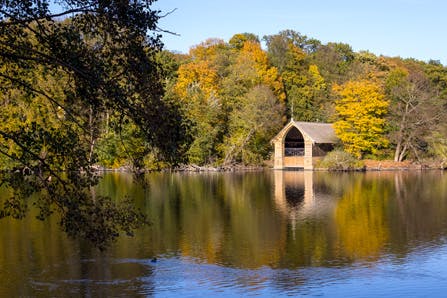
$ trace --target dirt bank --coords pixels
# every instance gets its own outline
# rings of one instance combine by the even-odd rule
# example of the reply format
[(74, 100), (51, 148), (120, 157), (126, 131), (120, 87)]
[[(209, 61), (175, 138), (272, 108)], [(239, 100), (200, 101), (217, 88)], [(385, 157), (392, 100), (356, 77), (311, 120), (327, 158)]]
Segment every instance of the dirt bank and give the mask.
[(418, 163), (410, 161), (397, 162), (390, 160), (364, 160), (365, 168), (367, 170), (373, 171), (376, 170), (413, 170), (436, 169), (445, 169), (447, 165), (437, 162)]

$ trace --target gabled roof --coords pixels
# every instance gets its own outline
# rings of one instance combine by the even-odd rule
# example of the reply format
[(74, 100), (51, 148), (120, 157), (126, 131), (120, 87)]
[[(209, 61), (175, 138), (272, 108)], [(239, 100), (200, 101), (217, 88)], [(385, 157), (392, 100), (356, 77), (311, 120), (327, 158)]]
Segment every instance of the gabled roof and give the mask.
[(304, 122), (296, 121), (291, 120), (272, 140), (273, 143), (279, 138), (281, 138), (284, 134), (288, 132), (291, 126), (295, 126), (303, 135), (307, 135), (312, 141), (314, 143), (337, 143), (338, 139), (331, 123)]

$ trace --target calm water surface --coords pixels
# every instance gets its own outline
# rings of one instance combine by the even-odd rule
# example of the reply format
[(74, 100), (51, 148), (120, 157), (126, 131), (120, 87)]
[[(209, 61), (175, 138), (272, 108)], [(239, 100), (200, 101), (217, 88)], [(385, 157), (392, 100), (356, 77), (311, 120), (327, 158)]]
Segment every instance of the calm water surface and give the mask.
[(42, 222), (30, 216), (21, 221), (8, 219), (0, 219), (0, 297), (30, 296), (35, 297), (123, 297), (156, 296), (164, 297), (245, 296), (408, 297), (446, 297), (447, 290), (447, 174), (440, 171), (424, 172), (315, 173), (311, 172), (267, 171), (252, 173), (178, 174), (157, 173), (146, 176), (147, 188), (134, 183), (130, 174), (106, 174), (95, 192), (118, 200), (126, 196), (134, 197), (137, 205), (149, 215), (152, 225), (137, 232), (134, 238), (123, 237), (106, 252), (100, 252), (83, 242), (67, 238), (59, 229), (56, 217)]

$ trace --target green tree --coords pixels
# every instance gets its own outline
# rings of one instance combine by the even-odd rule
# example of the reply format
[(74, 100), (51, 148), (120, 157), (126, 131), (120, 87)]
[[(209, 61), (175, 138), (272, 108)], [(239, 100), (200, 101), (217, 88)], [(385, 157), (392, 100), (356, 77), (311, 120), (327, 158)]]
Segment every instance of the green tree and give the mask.
[(245, 164), (259, 164), (268, 157), (269, 149), (268, 143), (275, 134), (281, 129), (282, 124), (282, 116), (284, 112), (284, 107), (275, 96), (270, 88), (264, 85), (260, 85), (253, 88), (238, 104), (237, 108), (234, 109), (230, 116), (229, 123), (229, 132), (226, 136), (223, 146), (224, 156), (224, 164), (230, 164), (236, 162), (241, 162)]
[[(278, 34), (264, 37), (267, 42), (268, 48), (268, 55), (273, 64), (280, 72), (286, 96), (286, 101), (292, 118), (302, 121), (325, 121), (328, 116), (328, 99), (327, 84), (321, 75), (319, 69), (316, 65), (311, 63), (309, 53), (314, 51), (318, 48), (315, 41), (306, 39), (307, 37), (293, 31), (283, 31)], [(314, 50), (310, 51), (308, 49), (312, 45)]]
[(321, 45), (321, 42), (317, 40), (312, 38), (308, 38), (307, 36), (293, 30), (283, 30), (277, 34), (264, 36), (263, 39), (266, 43), (268, 50), (269, 59), (273, 62), (271, 63), (278, 68), (281, 73), (284, 69), (285, 65), (288, 63), (287, 58), (287, 53), (291, 45), (301, 49), (304, 53), (309, 54), (313, 53), (317, 51)]
[(350, 71), (352, 66), (355, 59), (355, 55), (350, 45), (342, 43), (329, 43), (325, 45), (321, 45), (318, 49), (312, 56), (312, 62), (318, 66), (322, 75), (326, 80), (331, 82), (340, 84), (352, 79)]
[[(253, 112), (263, 113), (271, 116), (275, 127), (278, 118), (281, 123), (284, 112), (281, 107), (284, 101), (285, 94), (277, 68), (270, 64), (267, 54), (262, 49), (259, 43), (247, 40), (241, 49), (232, 51), (230, 59), (231, 63), (227, 69), (227, 76), (223, 78), (222, 83), (221, 93), (224, 100), (227, 123), (223, 141), (219, 147), (220, 157), (224, 164), (236, 162), (242, 162), (248, 164), (258, 164), (267, 156), (268, 142), (265, 138), (274, 135), (260, 127), (265, 126), (263, 115), (258, 115), (259, 124), (253, 123)], [(273, 111), (268, 111), (259, 106), (260, 101)], [(247, 117), (244, 121), (243, 116)]]
[(388, 141), (385, 137), (385, 116), (388, 110), (389, 103), (386, 99), (380, 86), (376, 83), (364, 80), (360, 81), (350, 81), (342, 85), (335, 85), (333, 88), (338, 97), (335, 108), (337, 120), (334, 124), (334, 128), (337, 135), (343, 143), (346, 151), (360, 158), (367, 153), (378, 154), (380, 150), (388, 145)]
[[(232, 115), (244, 105), (249, 92), (259, 85), (267, 86), (281, 103), (284, 97), (281, 81), (276, 68), (271, 66), (267, 56), (253, 34), (236, 34), (227, 45), (220, 40), (208, 40), (192, 48), (190, 52), (190, 59), (179, 67), (177, 81), (173, 87), (174, 93), (181, 105), (190, 125), (190, 133), (192, 141), (187, 152), (189, 162), (202, 164), (225, 162), (229, 147), (235, 144), (229, 144), (229, 140), (235, 140), (233, 132)], [(265, 156), (266, 142), (262, 141), (259, 148), (249, 147), (244, 148), (245, 152), (253, 149), (258, 153), (252, 153), (258, 157)], [(237, 160), (241, 161), (239, 151)], [(259, 151), (264, 152), (259, 155)], [(232, 157), (228, 159), (234, 161)]]
[(197, 89), (189, 91), (187, 99), (183, 103), (185, 111), (185, 114), (191, 123), (190, 132), (192, 137), (192, 141), (187, 151), (188, 162), (202, 165), (205, 164), (212, 164), (216, 162), (217, 158), (217, 148), (223, 129), (222, 116), (222, 106), (219, 102), (219, 99), (214, 97), (207, 97), (201, 89)]

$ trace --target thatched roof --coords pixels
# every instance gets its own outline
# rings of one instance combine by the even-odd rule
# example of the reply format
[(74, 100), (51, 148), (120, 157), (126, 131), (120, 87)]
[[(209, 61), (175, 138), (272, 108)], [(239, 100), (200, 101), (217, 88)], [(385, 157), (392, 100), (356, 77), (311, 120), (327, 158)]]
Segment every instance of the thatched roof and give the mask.
[(307, 135), (312, 141), (314, 143), (329, 143), (331, 144), (339, 142), (331, 123), (304, 122), (296, 121), (290, 121), (272, 140), (274, 143), (278, 138), (282, 138), (284, 134), (288, 132), (291, 126), (295, 126), (303, 135)]

